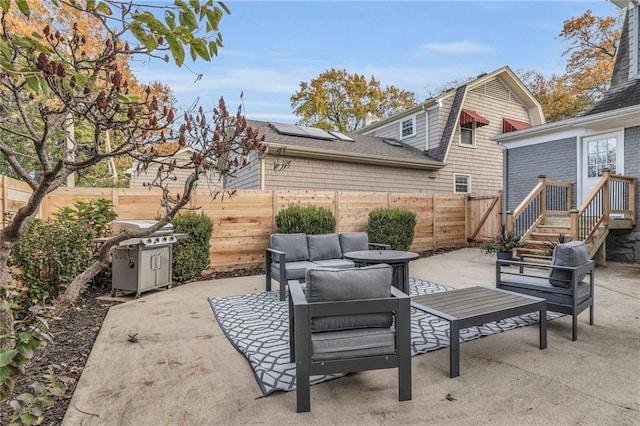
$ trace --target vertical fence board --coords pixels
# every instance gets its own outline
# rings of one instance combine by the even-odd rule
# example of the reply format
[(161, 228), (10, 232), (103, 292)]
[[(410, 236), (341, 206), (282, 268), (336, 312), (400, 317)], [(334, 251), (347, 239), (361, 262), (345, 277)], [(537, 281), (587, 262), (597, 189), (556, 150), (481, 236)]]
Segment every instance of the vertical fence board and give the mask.
[[(466, 196), (453, 194), (420, 194), (375, 192), (238, 190), (234, 196), (214, 197), (205, 190), (198, 190), (188, 208), (206, 215), (212, 219), (214, 226), (210, 253), (211, 269), (220, 271), (259, 266), (264, 264), (264, 251), (269, 245), (269, 236), (275, 232), (275, 217), (280, 210), (292, 204), (306, 205), (310, 204), (330, 208), (336, 216), (338, 232), (365, 231), (369, 212), (377, 207), (390, 207), (406, 209), (415, 213), (417, 221), (414, 241), (411, 247), (412, 251), (424, 251), (442, 247), (466, 245), (467, 233), (472, 231), (490, 203), (490, 199), (466, 201)], [(161, 192), (146, 188), (59, 188), (44, 199), (39, 217), (48, 218), (61, 206), (73, 204), (76, 199), (87, 200), (101, 198), (111, 201), (115, 208), (119, 219), (154, 219), (163, 213), (160, 203)], [(14, 212), (27, 202), (31, 189), (24, 183), (1, 175), (0, 210), (2, 214)], [(495, 212), (490, 214), (479, 235), (494, 235), (499, 227), (500, 202)]]

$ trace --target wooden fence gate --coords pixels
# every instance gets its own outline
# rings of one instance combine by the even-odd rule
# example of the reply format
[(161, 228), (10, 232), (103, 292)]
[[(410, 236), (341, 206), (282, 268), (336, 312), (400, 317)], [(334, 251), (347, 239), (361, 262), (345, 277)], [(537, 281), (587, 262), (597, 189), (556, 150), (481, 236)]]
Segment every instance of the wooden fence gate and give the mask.
[(466, 240), (471, 243), (476, 242), (481, 242), (487, 238), (495, 236), (499, 233), (502, 220), (502, 191), (495, 195), (477, 196), (470, 195), (467, 200), (467, 205), (468, 209), (467, 216), (468, 224), (467, 228), (469, 233)]

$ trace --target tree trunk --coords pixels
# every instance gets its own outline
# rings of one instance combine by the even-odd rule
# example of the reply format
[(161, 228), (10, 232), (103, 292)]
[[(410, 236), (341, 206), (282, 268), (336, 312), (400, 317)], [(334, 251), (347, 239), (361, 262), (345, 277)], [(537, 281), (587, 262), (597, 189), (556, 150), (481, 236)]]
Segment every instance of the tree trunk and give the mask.
[[(10, 241), (1, 241), (0, 244), (0, 334), (13, 334), (14, 330), (14, 316), (11, 308), (13, 296), (13, 279), (8, 266), (8, 260), (12, 244)], [(0, 349), (11, 349), (14, 345), (14, 341), (10, 339), (0, 339)]]
[(79, 297), (85, 284), (91, 280), (106, 267), (109, 265), (109, 259), (104, 259), (98, 258), (85, 270), (77, 276), (76, 276), (63, 293), (59, 295), (54, 304), (54, 314), (59, 315), (63, 313), (71, 307)]

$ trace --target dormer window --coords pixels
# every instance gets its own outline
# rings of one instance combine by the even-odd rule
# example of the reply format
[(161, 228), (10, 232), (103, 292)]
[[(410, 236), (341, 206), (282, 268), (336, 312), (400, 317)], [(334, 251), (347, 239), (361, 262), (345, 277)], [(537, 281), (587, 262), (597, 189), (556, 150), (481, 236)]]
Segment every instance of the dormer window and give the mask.
[(415, 125), (415, 117), (412, 117), (401, 121), (400, 130), (400, 137), (401, 139), (410, 137), (415, 136), (416, 132)]

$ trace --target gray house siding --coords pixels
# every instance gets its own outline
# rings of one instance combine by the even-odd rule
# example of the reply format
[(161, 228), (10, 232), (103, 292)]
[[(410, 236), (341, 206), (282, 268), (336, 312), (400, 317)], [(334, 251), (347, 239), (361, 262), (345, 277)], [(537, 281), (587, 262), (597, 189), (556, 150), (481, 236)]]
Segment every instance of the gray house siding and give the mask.
[[(427, 142), (426, 137), (426, 113), (421, 111), (414, 114), (403, 117), (376, 130), (371, 133), (367, 133), (368, 135), (399, 140), (422, 151), (426, 150), (426, 146)], [(415, 136), (402, 138), (401, 135), (401, 122), (415, 117)]]
[(512, 149), (505, 151), (505, 161), (507, 165), (507, 187), (505, 188), (507, 211), (511, 211), (515, 209), (537, 184), (539, 175), (545, 175), (547, 179), (573, 183), (574, 185), (572, 197), (575, 205), (575, 184), (577, 180), (575, 160), (576, 156), (576, 138), (568, 138)]
[(439, 136), (441, 131), (439, 116), (439, 108), (432, 109), (427, 111), (428, 119), (428, 142), (429, 146), (426, 148), (429, 150), (435, 149), (439, 146), (440, 140)]
[(226, 177), (224, 186), (225, 188), (248, 189), (260, 189), (260, 173), (261, 162), (256, 152), (251, 152), (248, 157), (248, 165), (237, 172), (235, 176), (231, 177)]
[[(636, 225), (631, 231), (625, 230), (611, 230), (607, 242), (607, 257), (619, 261), (640, 263), (640, 220), (636, 219)], [(625, 175), (636, 177), (636, 192), (635, 196), (636, 204), (636, 215), (640, 210), (640, 126), (626, 128), (624, 135), (624, 149)]]

